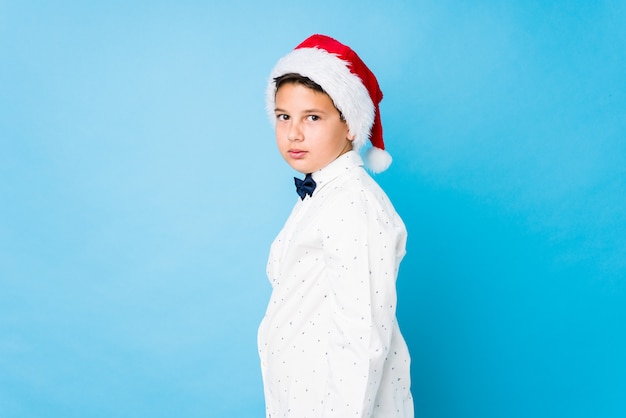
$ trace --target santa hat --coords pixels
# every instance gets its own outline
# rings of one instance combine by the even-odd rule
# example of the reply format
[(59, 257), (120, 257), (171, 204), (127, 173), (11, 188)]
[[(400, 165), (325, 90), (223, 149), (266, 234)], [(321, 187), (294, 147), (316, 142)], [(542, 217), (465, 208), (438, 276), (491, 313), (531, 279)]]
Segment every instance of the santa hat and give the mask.
[(290, 73), (295, 73), (308, 78), (322, 87), (332, 100), (345, 119), (350, 132), (354, 136), (353, 149), (359, 151), (369, 139), (371, 146), (364, 155), (366, 165), (372, 172), (377, 173), (386, 170), (393, 160), (384, 147), (379, 106), (383, 96), (375, 76), (360, 58), (351, 48), (328, 36), (317, 34), (306, 39), (288, 54), (279, 60), (271, 73), (266, 94), (267, 109), (274, 124), (276, 86), (275, 78)]

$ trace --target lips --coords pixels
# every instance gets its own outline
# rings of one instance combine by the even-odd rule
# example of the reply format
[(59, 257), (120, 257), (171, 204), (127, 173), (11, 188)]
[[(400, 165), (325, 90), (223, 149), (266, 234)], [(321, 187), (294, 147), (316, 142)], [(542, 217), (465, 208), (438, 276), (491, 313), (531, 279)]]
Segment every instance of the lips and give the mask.
[(290, 156), (291, 157), (295, 159), (302, 159), (306, 155), (307, 151), (296, 149), (292, 149), (287, 151)]

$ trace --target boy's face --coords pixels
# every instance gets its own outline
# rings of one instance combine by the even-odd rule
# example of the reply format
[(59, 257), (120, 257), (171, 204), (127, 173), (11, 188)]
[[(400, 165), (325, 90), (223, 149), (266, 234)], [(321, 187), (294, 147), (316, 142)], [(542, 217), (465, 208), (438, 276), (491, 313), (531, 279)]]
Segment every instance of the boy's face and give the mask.
[(341, 119), (340, 114), (327, 94), (313, 90), (300, 84), (292, 83), (285, 83), (277, 90), (275, 101), (276, 126), (275, 130), (277, 143), (281, 155), (292, 168), (302, 173), (311, 173), (323, 168), (341, 155), (352, 149), (352, 139), (346, 122)]

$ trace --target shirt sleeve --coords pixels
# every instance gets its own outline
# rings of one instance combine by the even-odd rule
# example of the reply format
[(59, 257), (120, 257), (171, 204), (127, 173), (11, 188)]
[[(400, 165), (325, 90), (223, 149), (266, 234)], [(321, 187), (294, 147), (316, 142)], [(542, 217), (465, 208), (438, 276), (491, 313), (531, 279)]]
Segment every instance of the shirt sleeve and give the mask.
[(373, 409), (396, 321), (396, 280), (399, 263), (404, 253), (407, 232), (392, 207), (363, 193), (342, 193), (330, 203), (329, 211), (321, 227), (324, 259), (332, 316), (332, 324), (329, 347), (326, 355), (328, 363), (327, 390), (324, 397), (324, 417), (369, 417)]

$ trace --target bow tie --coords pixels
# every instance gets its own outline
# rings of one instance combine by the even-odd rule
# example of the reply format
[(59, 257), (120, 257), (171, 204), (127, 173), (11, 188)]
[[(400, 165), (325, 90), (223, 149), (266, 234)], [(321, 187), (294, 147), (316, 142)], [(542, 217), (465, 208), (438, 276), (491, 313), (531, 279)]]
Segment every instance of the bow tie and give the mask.
[(311, 197), (316, 187), (316, 184), (311, 175), (312, 174), (306, 174), (305, 178), (306, 179), (302, 180), (298, 178), (294, 178), (296, 188), (298, 194), (303, 201), (307, 194)]

